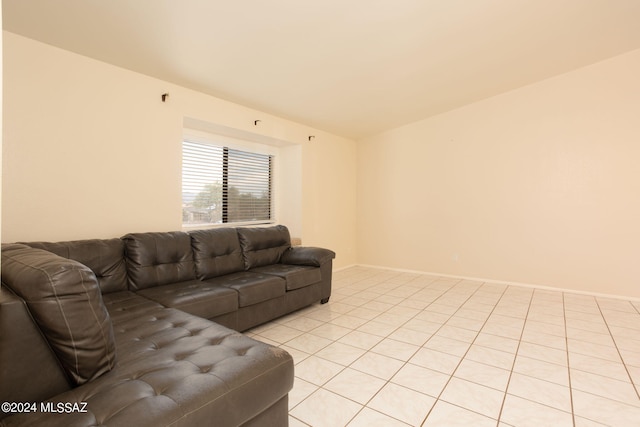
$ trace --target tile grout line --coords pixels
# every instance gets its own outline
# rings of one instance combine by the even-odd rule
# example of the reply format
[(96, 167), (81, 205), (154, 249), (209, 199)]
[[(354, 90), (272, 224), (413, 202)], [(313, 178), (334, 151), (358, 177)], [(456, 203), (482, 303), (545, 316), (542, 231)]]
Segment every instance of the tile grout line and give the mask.
[[(464, 359), (469, 350), (478, 337), (484, 327), (502, 299), (505, 293), (510, 289), (517, 289), (509, 285), (504, 285), (504, 288), (499, 299), (494, 303), (493, 302), (493, 307), (487, 316), (481, 328), (477, 331), (476, 336), (473, 341), (469, 344), (469, 347), (452, 373), (448, 375), (449, 379), (439, 394), (436, 398), (436, 404), (440, 399), (441, 401), (440, 397), (444, 391), (446, 385), (450, 382), (458, 368), (460, 364)], [(441, 330), (451, 318), (453, 318), (455, 314), (463, 308), (464, 304), (468, 302), (477, 292), (481, 290), (482, 286), (488, 285), (484, 282), (479, 286), (477, 287), (475, 291), (468, 296), (464, 302), (460, 304), (456, 310), (450, 315), (446, 321), (442, 323), (440, 327), (432, 334), (432, 337), (437, 334), (437, 332)], [(465, 280), (460, 280), (456, 281), (456, 283), (441, 294), (428, 305), (435, 303), (439, 299), (443, 297), (446, 293), (450, 291), (460, 284)], [(456, 406), (467, 411), (473, 412), (480, 415), (488, 418), (493, 419), (493, 418), (486, 415), (459, 405), (447, 402), (448, 403), (454, 406)], [(520, 338), (518, 341), (520, 343), (522, 340), (522, 336), (524, 332), (524, 326), (526, 322), (526, 319), (522, 319), (524, 320)], [(534, 291), (533, 289), (529, 298), (528, 311), (531, 304), (533, 297)], [(432, 407), (423, 421), (423, 425), (427, 420), (429, 415), (433, 409)], [(404, 362), (403, 367), (410, 363), (408, 359), (407, 361), (402, 361)], [(377, 394), (377, 393), (363, 406), (365, 407)], [(446, 353), (439, 350), (433, 350), (441, 353), (450, 355), (450, 353)], [(387, 380), (385, 385), (390, 383), (395, 384), (390, 381), (392, 380)], [(450, 338), (456, 341), (465, 342), (454, 338)], [(423, 347), (430, 340), (428, 340), (420, 347)], [(428, 306), (427, 306), (420, 311), (424, 311)], [(394, 332), (392, 332), (385, 337), (386, 338)], [(504, 392), (506, 398), (506, 389), (502, 392)], [(512, 317), (514, 316), (503, 315), (508, 317)], [(474, 384), (483, 385), (473, 382)], [(434, 281), (438, 281), (436, 277)], [(478, 362), (478, 363), (486, 364), (482, 362)], [(398, 305), (400, 304), (395, 304), (394, 307)], [(514, 369), (511, 369), (511, 374)], [(400, 325), (396, 330), (400, 328)], [(530, 400), (529, 398), (524, 400)], [(499, 424), (499, 418), (497, 421)], [(419, 392), (423, 394), (425, 393)], [(384, 414), (388, 416), (390, 415)], [(515, 358), (514, 361), (515, 364)], [(503, 401), (504, 404), (504, 398)]]
[[(420, 350), (418, 348), (406, 361), (402, 361), (403, 363), (402, 367), (400, 367), (392, 377), (386, 381), (385, 385), (369, 399), (365, 405), (367, 408), (368, 403), (372, 401), (378, 394), (383, 388), (389, 384), (396, 384), (391, 381), (396, 374), (408, 364), (410, 359)], [(420, 311), (423, 312), (429, 307), (457, 286), (461, 282), (464, 280), (460, 279), (454, 282), (452, 286), (449, 287), (438, 295), (438, 296)], [(427, 340), (419, 347), (423, 349), (427, 342), (428, 343), (431, 338), (436, 335), (438, 331), (439, 331), (446, 325), (446, 321), (441, 324)], [(426, 420), (433, 409), (433, 408), (438, 401), (438, 398), (436, 398), (434, 404), (430, 409), (420, 425), (423, 425)], [(451, 319), (456, 312), (460, 309), (461, 305), (447, 318), (447, 321)], [(412, 318), (407, 320), (404, 324), (408, 323), (409, 321), (417, 316), (417, 314), (412, 317)], [(433, 283), (438, 281), (437, 276), (429, 285)], [(417, 392), (425, 395), (430, 397), (434, 397), (418, 391)], [(469, 296), (464, 302), (468, 301), (471, 296)], [(452, 375), (451, 374), (447, 384), (451, 379)], [(394, 330), (394, 331), (400, 328), (400, 326)], [(473, 293), (477, 292), (477, 288)], [(404, 386), (399, 385), (403, 388)], [(398, 305), (397, 303), (394, 307)], [(444, 314), (443, 312), (439, 314)], [(390, 333), (387, 337), (391, 335)], [(441, 391), (440, 395), (443, 392)], [(384, 415), (391, 416), (386, 414)], [(398, 421), (405, 422), (400, 420)], [(425, 289), (429, 287), (427, 286)], [(391, 417), (395, 419), (395, 417)], [(445, 386), (446, 388), (446, 383)], [(407, 388), (409, 387), (404, 387)], [(417, 390), (412, 390), (415, 391)]]
[[(379, 394), (381, 390), (385, 388), (387, 385), (392, 384), (391, 379), (403, 368), (409, 363), (408, 360), (410, 360), (415, 354), (416, 352), (420, 350), (418, 348), (413, 354), (407, 361), (402, 361), (403, 363), (401, 367), (391, 376), (391, 378), (385, 380), (385, 384), (375, 393), (369, 399), (366, 403), (362, 405), (362, 407), (349, 421), (349, 423), (355, 419), (364, 409), (364, 408), (368, 408), (369, 403)], [(454, 285), (445, 290), (441, 293), (437, 297), (421, 310), (419, 311), (422, 312), (436, 301), (443, 296), (458, 284), (461, 280), (459, 280), (454, 283)], [(414, 319), (417, 314), (410, 318), (401, 325), (397, 327), (383, 338), (384, 339), (388, 338), (391, 334), (399, 329), (405, 324), (409, 322), (410, 320)], [(406, 424), (404, 421), (397, 418), (388, 414), (383, 413), (372, 408), (369, 408), (370, 409), (382, 414), (386, 416), (394, 419), (398, 421)], [(423, 290), (426, 289), (432, 284), (438, 280), (437, 276), (436, 278), (426, 285), (423, 286)], [(396, 307), (401, 303), (397, 303), (387, 310), (386, 310), (380, 314), (383, 314), (395, 307)], [(435, 334), (443, 325), (444, 327), (444, 322), (429, 339), (427, 339), (423, 345), (431, 339)], [(403, 301), (406, 299), (410, 297), (404, 297)], [(411, 295), (414, 295), (420, 291), (418, 291)], [(355, 368), (356, 371), (361, 372), (363, 372), (356, 369)], [(374, 319), (376, 318), (369, 320), (370, 321), (376, 320)], [(367, 351), (372, 351), (372, 349), (371, 349)], [(397, 287), (402, 286), (401, 284)], [(414, 281), (417, 277), (413, 279)], [(350, 364), (347, 368), (351, 366)], [(422, 348), (422, 346), (419, 347)], [(395, 289), (398, 287), (394, 288)], [(435, 407), (435, 402), (434, 405)]]
[(576, 417), (574, 407), (574, 401), (572, 384), (571, 379), (570, 351), (569, 350), (569, 338), (567, 321), (566, 312), (566, 307), (565, 294), (566, 293), (562, 292), (562, 306), (564, 323), (566, 356), (567, 364), (568, 385), (569, 389), (570, 399), (571, 411), (573, 426), (576, 427)]
[(531, 293), (529, 300), (529, 303), (527, 308), (527, 312), (525, 316), (517, 346), (516, 348), (514, 357), (505, 387), (503, 399), (499, 413), (498, 418), (498, 425), (501, 419), (508, 393), (509, 386), (512, 378), (515, 366), (522, 341), (524, 335), (524, 331), (526, 327), (526, 322), (530, 312), (534, 294), (535, 294), (535, 288)]
[[(385, 380), (385, 384), (375, 393), (373, 395), (365, 404), (359, 404), (363, 407), (348, 421), (350, 422), (354, 420), (364, 409), (364, 408), (368, 408), (371, 410), (381, 413), (386, 416), (394, 419), (400, 422), (405, 423), (401, 420), (388, 414), (383, 413), (372, 408), (367, 407), (368, 405), (379, 393), (383, 388), (390, 384), (394, 384), (391, 380), (395, 374), (389, 379)], [(442, 291), (433, 301), (429, 302), (427, 306), (420, 310), (420, 312), (425, 312), (423, 311), (444, 296), (448, 292), (460, 283), (462, 279), (454, 281), (453, 285)], [(416, 317), (420, 313), (416, 313), (415, 315), (408, 319), (401, 325), (397, 327), (391, 332), (383, 337), (383, 339), (387, 339), (391, 334), (399, 329), (405, 324)], [(434, 277), (428, 284), (422, 286), (422, 290), (430, 288), (429, 286), (438, 281), (438, 277)], [(401, 360), (403, 362), (402, 366), (395, 373), (399, 372), (402, 368), (408, 364), (410, 359), (420, 350), (418, 348), (409, 359), (405, 361)], [(431, 337), (425, 341), (425, 343), (418, 347), (422, 348), (437, 332), (444, 326), (445, 322), (431, 335)], [(395, 304), (391, 307), (379, 314), (386, 313), (393, 308), (399, 306), (400, 302)], [(412, 281), (417, 279), (421, 275), (418, 275), (408, 283)], [(404, 285), (400, 284), (393, 289), (395, 289)], [(421, 291), (419, 290), (411, 294), (414, 295)], [(376, 354), (380, 353), (376, 353), (371, 349), (367, 350)], [(363, 372), (357, 369), (350, 368), (359, 372)], [(449, 320), (453, 315), (452, 313), (447, 320)], [(376, 320), (374, 318), (368, 321), (368, 322)], [(410, 297), (408, 296), (403, 299), (403, 301)], [(352, 365), (348, 365), (345, 369), (350, 367)], [(352, 401), (354, 400), (344, 397), (347, 399)], [(424, 394), (426, 396), (433, 397), (428, 395)], [(387, 294), (381, 294), (382, 296)], [(380, 283), (387, 282), (384, 281)], [(456, 312), (460, 309), (458, 308)], [(425, 394), (420, 392), (418, 393)], [(437, 404), (437, 398), (436, 401)], [(400, 359), (395, 359), (398, 360)]]
[[(438, 395), (434, 404), (425, 417), (420, 425), (424, 426), (432, 412), (434, 407), (441, 399), (441, 397), (447, 387), (453, 378), (460, 365), (465, 359), (473, 344), (477, 339), (482, 329), (486, 324), (507, 291), (509, 287), (507, 284), (502, 292), (500, 298), (497, 300), (478, 331), (475, 337), (470, 344), (453, 371), (449, 375), (449, 377), (442, 389)], [(473, 295), (486, 284), (483, 282), (465, 301), (465, 303), (469, 301)], [(453, 317), (455, 313), (459, 311), (463, 304), (449, 317), (448, 321)], [(445, 321), (438, 330), (439, 331), (446, 323)], [(499, 424), (499, 416), (495, 423)], [(469, 410), (468, 408), (464, 408), (462, 409)], [(479, 414), (485, 416), (485, 414)], [(476, 411), (471, 411), (476, 413)]]
[[(451, 322), (453, 318), (460, 318), (461, 321), (449, 326), (476, 332), (474, 338), (472, 334), (465, 334), (459, 335), (453, 331), (451, 337), (447, 336), (445, 337), (452, 340), (467, 343), (468, 347), (462, 356), (457, 356), (458, 351), (454, 352), (455, 348), (449, 348), (444, 342), (445, 347), (438, 349), (430, 349), (433, 351), (444, 354), (460, 357), (460, 359), (452, 372), (446, 374), (448, 378), (445, 384), (440, 391), (433, 404), (422, 421), (423, 426), (427, 425), (428, 421), (428, 417), (432, 414), (436, 405), (439, 401), (446, 402), (450, 405), (455, 406), (464, 410), (495, 420), (495, 419), (484, 414), (467, 408), (458, 404), (453, 404), (441, 399), (444, 391), (451, 381), (456, 373), (460, 368), (462, 363), (465, 359), (474, 343), (476, 343), (483, 330), (487, 325), (492, 315), (497, 313), (503, 316), (513, 317), (513, 318), (523, 322), (516, 348), (513, 361), (510, 370), (503, 368), (505, 371), (509, 371), (507, 383), (504, 387), (504, 393), (497, 422), (498, 425), (506, 425), (504, 421), (500, 421), (506, 408), (509, 408), (506, 402), (508, 393), (507, 392), (513, 378), (514, 370), (518, 356), (522, 350), (524, 353), (523, 340), (528, 336), (524, 333), (528, 330), (527, 326), (531, 326), (533, 322), (540, 322), (545, 323), (546, 321), (537, 316), (543, 314), (542, 312), (538, 313), (537, 309), (542, 309), (543, 306), (538, 307), (539, 302), (545, 304), (545, 301), (540, 301), (540, 296), (543, 295), (537, 289), (533, 289), (528, 298), (526, 313), (522, 313), (514, 314), (516, 310), (507, 310), (512, 305), (524, 312), (525, 302), (524, 294), (515, 293), (515, 295), (509, 295), (510, 289), (513, 287), (505, 283), (503, 289), (485, 289), (492, 292), (481, 298), (482, 289), (491, 283), (481, 282), (474, 290), (470, 290), (466, 292), (456, 292), (456, 289), (463, 291), (460, 287), (463, 285), (464, 280), (450, 280), (453, 278), (443, 278), (450, 281), (439, 283), (440, 277), (428, 275), (421, 275), (420, 274), (407, 277), (403, 277), (402, 275), (397, 275), (385, 278), (379, 282), (375, 279), (378, 279), (376, 275), (367, 274), (366, 277), (362, 274), (355, 282), (349, 282), (351, 279), (347, 277), (343, 279), (337, 290), (341, 288), (346, 292), (340, 295), (340, 300), (334, 302), (339, 303), (343, 300), (348, 300), (350, 297), (354, 297), (352, 301), (344, 302), (344, 307), (340, 307), (340, 310), (335, 312), (339, 316), (347, 316), (351, 312), (359, 308), (366, 308), (368, 302), (379, 300), (382, 297), (389, 295), (394, 297), (394, 302), (386, 307), (382, 306), (377, 307), (383, 311), (375, 310), (379, 313), (373, 319), (367, 319), (359, 317), (358, 319), (366, 321), (359, 326), (355, 328), (344, 326), (347, 323), (337, 324), (335, 325), (340, 326), (347, 327), (351, 332), (358, 331), (358, 328), (376, 320), (380, 316), (387, 314), (388, 322), (383, 322), (389, 327), (382, 330), (385, 335), (378, 335), (374, 333), (369, 335), (374, 335), (379, 339), (378, 343), (384, 340), (394, 340), (419, 347), (412, 353), (414, 354), (407, 358), (404, 356), (400, 359), (396, 359), (401, 362), (400, 367), (388, 379), (384, 379), (383, 384), (365, 403), (361, 403), (353, 399), (336, 392), (333, 392), (325, 388), (326, 384), (338, 375), (343, 372), (348, 368), (355, 369), (350, 367), (356, 362), (353, 361), (346, 365), (338, 364), (343, 366), (337, 374), (334, 375), (322, 385), (318, 386), (313, 383), (314, 391), (296, 404), (296, 407), (307, 399), (312, 395), (321, 389), (359, 405), (359, 407), (355, 413), (347, 422), (347, 424), (355, 421), (362, 414), (363, 419), (365, 416), (362, 411), (372, 411), (403, 423), (403, 424), (407, 422), (397, 418), (396, 416), (388, 414), (382, 410), (378, 410), (368, 406), (375, 397), (379, 395), (380, 391), (385, 387), (391, 384), (397, 385), (433, 398), (433, 394), (428, 394), (410, 386), (405, 386), (400, 383), (391, 382), (400, 370), (409, 365), (416, 366), (410, 362), (411, 358), (422, 348), (431, 340), (446, 326)], [(446, 320), (433, 320), (434, 323), (440, 323), (436, 330), (432, 333), (424, 330), (425, 335), (430, 334), (428, 339), (425, 340), (421, 345), (417, 344), (419, 336), (414, 337), (417, 339), (408, 340), (406, 341), (400, 338), (396, 337), (391, 338), (392, 335), (417, 316), (426, 311), (430, 307), (439, 302), (443, 302), (443, 299), (445, 303), (442, 310), (433, 313), (446, 314), (442, 317)], [(572, 384), (571, 366), (570, 364), (571, 360), (569, 350), (569, 328), (568, 317), (568, 308), (571, 308), (569, 303), (571, 302), (565, 292), (554, 291), (561, 295), (562, 313), (562, 319), (564, 322), (564, 330), (565, 358), (567, 365), (567, 370), (569, 385), (568, 383), (572, 419), (572, 423), (574, 427), (578, 424), (577, 419), (589, 420), (594, 421), (590, 418), (581, 418), (575, 413), (573, 389)], [(627, 375), (635, 389), (636, 394), (638, 394), (638, 388), (633, 381), (629, 368), (622, 357), (621, 348), (618, 343), (614, 338), (612, 328), (606, 318), (605, 313), (609, 313), (610, 308), (603, 303), (601, 305), (595, 297), (591, 300), (596, 302), (601, 319), (603, 319), (607, 328), (608, 335), (612, 340), (617, 353), (621, 360)], [(485, 311), (478, 306), (470, 307), (464, 307), (477, 295), (479, 295), (480, 300), (476, 301), (480, 304), (485, 305), (484, 301), (488, 301), (489, 297), (494, 298), (498, 295), (501, 295), (496, 301), (491, 303), (492, 306), (490, 311)], [(412, 313), (401, 313), (403, 318), (401, 323), (394, 324), (392, 316), (396, 313), (389, 313), (389, 311), (399, 308), (403, 308), (419, 310), (406, 319), (404, 315)], [(467, 324), (462, 321), (461, 317), (467, 319), (476, 321), (478, 323), (482, 319), (472, 315), (471, 311), (477, 311), (477, 314), (481, 313), (486, 316), (479, 329), (475, 330), (478, 326), (475, 323), (472, 327), (472, 323)], [(409, 304), (408, 302), (416, 295), (427, 289), (434, 292), (425, 292), (424, 296), (428, 297), (423, 300), (417, 299), (415, 304)], [(376, 286), (376, 290), (369, 293), (365, 296), (358, 298), (361, 293), (367, 292), (366, 282), (370, 280), (374, 282), (372, 286)], [(393, 358), (394, 360), (395, 357), (388, 356), (384, 353), (377, 353), (372, 350), (375, 346), (374, 344), (371, 348), (365, 348), (355, 347), (365, 351), (362, 355), (355, 360), (357, 360), (364, 355), (369, 352), (380, 355)], [(512, 334), (507, 334), (508, 331), (495, 331), (493, 330), (485, 333), (491, 335), (496, 335), (502, 337), (512, 336)], [(316, 327), (333, 324), (335, 319), (330, 318), (327, 320), (321, 320), (316, 319), (321, 325)], [(416, 290), (412, 292), (403, 294), (399, 289), (405, 286), (409, 286), (412, 288), (416, 288)], [(566, 413), (567, 411), (562, 411), (561, 409), (538, 402), (530, 398), (523, 398), (537, 404), (556, 409)], [(468, 316), (455, 316), (463, 310), (467, 311), (465, 309), (471, 310), (470, 311)], [(586, 336), (575, 338), (579, 341), (584, 341), (588, 343), (592, 342)], [(310, 334), (316, 336), (309, 331), (300, 330), (297, 328), (286, 325), (285, 326), (295, 329), (304, 334)], [(532, 343), (537, 343), (538, 341), (534, 336), (526, 339), (525, 343), (531, 342)], [(500, 306), (500, 302), (508, 302), (511, 297), (515, 298), (513, 299), (512, 304)], [(547, 381), (546, 379), (540, 378), (529, 373), (522, 373), (521, 375), (531, 376), (540, 380)], [(305, 422), (298, 418), (290, 415), (295, 421), (299, 421), (301, 424), (308, 425), (308, 422)], [(327, 346), (337, 342), (343, 338), (334, 339), (332, 338)], [(418, 304), (417, 306), (417, 300), (427, 305), (420, 309)], [(321, 349), (309, 354), (309, 356), (315, 355), (323, 349), (327, 347), (326, 346)], [(611, 317), (613, 323), (614, 314), (613, 311), (617, 311), (615, 306), (613, 306)], [(490, 387), (473, 380), (465, 380), (470, 381), (475, 384), (483, 385), (486, 387)], [(639, 313), (639, 308), (632, 304), (634, 312)], [(586, 327), (578, 325), (578, 329), (588, 331)], [(288, 342), (296, 338), (292, 338), (286, 342), (278, 345), (281, 346), (287, 345)], [(354, 305), (359, 299), (363, 302), (358, 305)], [(477, 362), (479, 363), (486, 364), (490, 366), (495, 366), (486, 362)], [(617, 399), (612, 399), (614, 402), (624, 403)], [(563, 363), (557, 362), (547, 362), (560, 365)], [(605, 375), (602, 373), (594, 372), (595, 375)], [(320, 359), (331, 361), (331, 360), (318, 356)], [(553, 348), (557, 348), (560, 346), (556, 345), (549, 347)], [(342, 341), (343, 344), (349, 345), (347, 341)], [(490, 388), (497, 390), (499, 388), (491, 386)], [(501, 314), (503, 307), (506, 314)], [(425, 282), (423, 276), (429, 277)], [(472, 337), (473, 337), (472, 342), (467, 340)], [(545, 344), (536, 344), (542, 346), (548, 346)], [(558, 322), (548, 322), (554, 324), (560, 323)], [(465, 299), (461, 302), (456, 302), (462, 299), (463, 298)], [(368, 373), (357, 369), (357, 371), (366, 373)], [(306, 314), (311, 314), (315, 309)], [(364, 315), (369, 313), (363, 312), (362, 314)], [(488, 308), (491, 304), (486, 304)], [(317, 310), (322, 310), (319, 306)], [(560, 316), (556, 316), (558, 321)], [(517, 334), (517, 329), (513, 331)], [(540, 333), (544, 334), (546, 332), (542, 331)], [(451, 309), (455, 310), (452, 312), (449, 310)], [(578, 312), (582, 312), (582, 310), (577, 310)], [(523, 320), (522, 314), (525, 314)], [(410, 285), (414, 282), (414, 286)], [(396, 295), (392, 295), (395, 291)], [(373, 299), (373, 295), (377, 295)], [(451, 298), (447, 298), (448, 294)], [(430, 326), (428, 330), (432, 330)], [(501, 334), (500, 332), (504, 332), (505, 334)], [(511, 353), (511, 349), (507, 352)], [(555, 302), (560, 303), (560, 300)], [(537, 359), (535, 356), (530, 356)], [(547, 360), (545, 359), (538, 359), (541, 360)], [(365, 333), (367, 332), (363, 331), (361, 332)], [(602, 335), (606, 337), (606, 334)], [(494, 348), (492, 346), (488, 348)], [(554, 383), (556, 382), (552, 381), (550, 382)], [(294, 408), (290, 408), (290, 411)], [(369, 412), (370, 415), (373, 412)], [(584, 321), (589, 321), (585, 319)], [(515, 341), (512, 337), (511, 339)], [(425, 365), (424, 367), (428, 369)], [(442, 371), (437, 371), (442, 373)], [(461, 376), (460, 378), (464, 380)], [(444, 312), (440, 313), (440, 311)], [(423, 365), (416, 365), (419, 366)]]
[(640, 400), (640, 393), (636, 384), (634, 383), (633, 378), (630, 373), (624, 358), (621, 353), (617, 343), (605, 316), (603, 312), (600, 304), (596, 298), (594, 298), (596, 304), (611, 338), (614, 346), (623, 365), (629, 379), (629, 381), (633, 388), (639, 400)]
[[(368, 403), (378, 394), (380, 390), (390, 383), (390, 380), (386, 380), (385, 385), (380, 388), (364, 405), (350, 398), (337, 394), (339, 396), (346, 399), (351, 401), (361, 406), (360, 410), (349, 420), (347, 424), (352, 421), (361, 413), (363, 409), (368, 407)], [(293, 407), (289, 409), (289, 412), (299, 405), (304, 401), (321, 389), (324, 389), (324, 385), (326, 384), (334, 378), (352, 365), (355, 361), (350, 364), (346, 366), (324, 383), (323, 385), (317, 386), (317, 389), (308, 396)], [(456, 284), (445, 290), (435, 299), (427, 305), (427, 307), (445, 294), (458, 283), (461, 281), (457, 281)], [(399, 305), (401, 303), (396, 303), (386, 310), (381, 312), (380, 315), (386, 313), (393, 308)], [(394, 332), (402, 326), (401, 324), (400, 326), (396, 327), (393, 331), (381, 338), (386, 339)], [(423, 289), (427, 289), (429, 285), (438, 280), (435, 276), (432, 281), (426, 285), (424, 285)], [(403, 421), (391, 416), (392, 415), (381, 413), (388, 417), (395, 419), (400, 422), (405, 422)], [(317, 353), (332, 344), (328, 344), (328, 345), (319, 350), (314, 353), (308, 356), (313, 356)], [(410, 318), (406, 320), (403, 324), (405, 324), (415, 317), (415, 315)], [(397, 288), (404, 285), (403, 284), (399, 284), (392, 289), (397, 289)], [(363, 306), (353, 306), (354, 308), (352, 311)], [(328, 325), (331, 321), (331, 320), (323, 322)], [(367, 323), (376, 319), (374, 318), (366, 321)], [(308, 333), (313, 335), (310, 330), (303, 333)], [(324, 360), (328, 360), (319, 356), (315, 356)], [(359, 372), (363, 372), (362, 371), (352, 368), (350, 368)], [(390, 279), (385, 280), (379, 283), (384, 283)], [(380, 413), (380, 412), (372, 408), (368, 408)], [(372, 352), (372, 349), (370, 349), (365, 352)], [(344, 313), (341, 313), (341, 315), (348, 314), (348, 312)], [(331, 393), (336, 394), (329, 390), (325, 390)], [(409, 297), (404, 297), (403, 301), (407, 299)], [(349, 297), (355, 295), (355, 294), (346, 296)], [(403, 366), (406, 365), (407, 362), (404, 362)], [(357, 328), (352, 330), (353, 331), (357, 331)], [(352, 304), (344, 303), (343, 304), (350, 305)], [(337, 340), (332, 340), (333, 342), (337, 342)], [(366, 280), (365, 278), (359, 282)], [(383, 296), (387, 294), (379, 294)], [(296, 338), (294, 338), (286, 342), (290, 341)], [(285, 345), (286, 343), (280, 344)], [(417, 290), (414, 294), (418, 292)], [(315, 386), (317, 384), (312, 384)], [(380, 316), (378, 315), (376, 318)], [(363, 291), (358, 291), (361, 292)], [(389, 325), (392, 326), (394, 325)], [(325, 337), (320, 337), (323, 338)], [(380, 353), (375, 353), (378, 354)], [(403, 368), (398, 368), (401, 369)]]

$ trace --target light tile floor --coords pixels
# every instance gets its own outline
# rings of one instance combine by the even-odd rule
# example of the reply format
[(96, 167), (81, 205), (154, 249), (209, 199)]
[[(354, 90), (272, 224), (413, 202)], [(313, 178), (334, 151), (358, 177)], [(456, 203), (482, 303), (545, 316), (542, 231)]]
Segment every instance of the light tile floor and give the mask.
[(565, 292), (479, 282), (361, 267), (354, 267), (334, 273), (332, 298), (327, 305), (317, 304), (249, 331), (248, 336), (285, 348), (294, 357), (296, 374), (294, 389), (289, 393), (290, 426), (336, 427), (343, 426), (495, 426), (577, 426), (640, 426), (640, 302), (590, 296)]

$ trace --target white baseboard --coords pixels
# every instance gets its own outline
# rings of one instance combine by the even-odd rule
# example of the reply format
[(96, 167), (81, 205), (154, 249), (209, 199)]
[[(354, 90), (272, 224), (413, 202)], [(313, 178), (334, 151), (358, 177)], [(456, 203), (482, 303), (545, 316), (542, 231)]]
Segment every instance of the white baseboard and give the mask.
[(338, 268), (335, 268), (335, 267), (331, 270), (335, 273), (336, 272), (338, 272), (351, 268), (359, 266), (358, 264), (352, 264)]
[(522, 287), (570, 293), (589, 296), (636, 302), (640, 302), (640, 297), (634, 297), (610, 294), (555, 287), (551, 286), (499, 280), (465, 276), (454, 275), (441, 273), (397, 268), (365, 264), (355, 264), (335, 271), (339, 271), (354, 267), (362, 267), (389, 270), (393, 271), (416, 274), (421, 274), (437, 276), (465, 280), (470, 280), (496, 284)]

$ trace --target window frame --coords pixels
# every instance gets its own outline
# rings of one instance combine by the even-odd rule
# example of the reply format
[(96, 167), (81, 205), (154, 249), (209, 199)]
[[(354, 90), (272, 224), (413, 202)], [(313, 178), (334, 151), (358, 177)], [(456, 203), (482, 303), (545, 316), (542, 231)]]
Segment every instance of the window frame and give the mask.
[[(220, 227), (229, 227), (253, 225), (264, 225), (277, 223), (275, 216), (276, 196), (275, 186), (276, 176), (276, 169), (278, 153), (278, 148), (258, 142), (251, 141), (233, 137), (194, 130), (189, 130), (185, 129), (180, 144), (181, 167), (180, 171), (181, 181), (181, 222), (183, 230), (215, 228)], [(223, 217), (222, 222), (210, 223), (184, 223), (183, 171), (184, 148), (183, 145), (184, 141), (195, 143), (202, 144), (263, 155), (270, 156), (270, 205), (269, 207), (270, 215), (269, 219), (251, 221), (239, 221), (225, 222)]]

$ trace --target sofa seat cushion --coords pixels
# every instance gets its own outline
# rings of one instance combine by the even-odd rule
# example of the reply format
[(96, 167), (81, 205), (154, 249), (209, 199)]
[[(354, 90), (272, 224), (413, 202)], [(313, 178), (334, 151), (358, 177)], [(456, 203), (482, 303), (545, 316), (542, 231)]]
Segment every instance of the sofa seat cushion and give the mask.
[(108, 311), (113, 322), (117, 322), (136, 317), (146, 312), (156, 310), (163, 307), (162, 305), (149, 299), (130, 291), (123, 291), (103, 295), (103, 301)]
[(220, 315), (232, 312), (238, 310), (238, 296), (237, 292), (224, 286), (217, 284), (195, 280), (177, 283), (144, 289), (138, 292), (138, 294), (169, 307), (173, 307), (194, 315), (205, 318), (210, 319)]
[(284, 295), (286, 291), (286, 285), (285, 280), (277, 276), (250, 272), (239, 272), (204, 281), (216, 286), (224, 286), (237, 292), (239, 307), (245, 307), (276, 298)]
[[(114, 331), (119, 354), (118, 363), (111, 372), (95, 380), (55, 397), (54, 402), (86, 402), (86, 411), (67, 414), (45, 413), (20, 414), (3, 419), (5, 425), (42, 425), (58, 427), (94, 426), (98, 425), (151, 427), (166, 426), (239, 426), (250, 420), (286, 396), (293, 384), (293, 362), (291, 356), (283, 350), (254, 340), (222, 326), (175, 309), (158, 307), (137, 316), (114, 322)], [(124, 304), (130, 304), (132, 300), (123, 299)], [(119, 309), (116, 302), (111, 309)]]
[(289, 291), (308, 286), (321, 281), (321, 269), (316, 267), (281, 264), (273, 264), (271, 265), (250, 270), (252, 272), (277, 276), (283, 278), (286, 282), (286, 290)]

